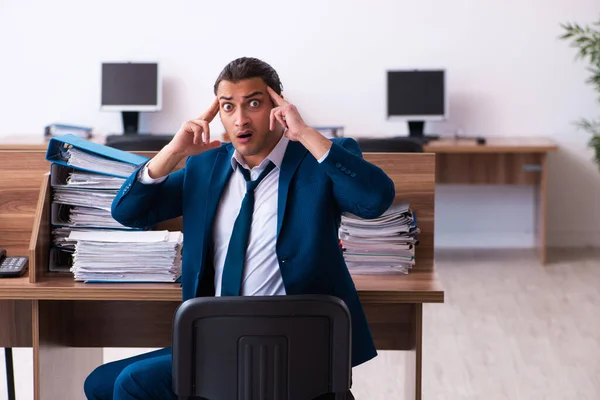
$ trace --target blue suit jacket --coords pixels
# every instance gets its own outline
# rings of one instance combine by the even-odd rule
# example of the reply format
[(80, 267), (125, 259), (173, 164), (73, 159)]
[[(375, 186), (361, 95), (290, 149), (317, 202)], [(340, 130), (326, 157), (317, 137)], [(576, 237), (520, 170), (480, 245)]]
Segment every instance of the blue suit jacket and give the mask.
[[(380, 168), (364, 160), (357, 142), (352, 139), (334, 139), (329, 154), (321, 164), (298, 142), (289, 142), (281, 167), (278, 190), (277, 231), (276, 250), (286, 294), (328, 294), (343, 299), (350, 310), (352, 319), (352, 361), (353, 367), (372, 358), (377, 354), (362, 306), (339, 246), (338, 235), (341, 213), (346, 211), (364, 218), (374, 218), (386, 211), (393, 202), (395, 195), (394, 184)], [(214, 275), (212, 251), (212, 227), (221, 195), (233, 170), (230, 161), (235, 148), (228, 143), (218, 148), (188, 158), (185, 168), (170, 174), (164, 182), (154, 185), (144, 185), (137, 180), (139, 168), (125, 182), (112, 205), (112, 216), (123, 225), (138, 227), (150, 227), (162, 221), (183, 215), (184, 251), (182, 270), (183, 301), (198, 296), (214, 296)]]

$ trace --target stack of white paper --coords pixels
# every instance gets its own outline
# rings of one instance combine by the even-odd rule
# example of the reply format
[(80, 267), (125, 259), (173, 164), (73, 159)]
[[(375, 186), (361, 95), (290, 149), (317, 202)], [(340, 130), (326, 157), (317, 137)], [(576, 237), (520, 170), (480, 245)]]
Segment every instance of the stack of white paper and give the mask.
[(183, 235), (181, 232), (157, 231), (120, 231), (72, 231), (68, 238), (76, 242), (72, 270), (76, 281), (123, 282), (174, 282), (181, 276), (181, 259)]
[(53, 196), (54, 202), (64, 204), (76, 206), (96, 208), (110, 212), (112, 203), (118, 192), (118, 190), (96, 190), (88, 189), (90, 190), (63, 188), (55, 188)]
[(113, 232), (113, 230), (95, 229), (92, 230), (83, 228), (63, 227), (56, 227), (52, 231), (53, 244), (57, 247), (64, 249), (75, 250), (76, 240), (70, 238), (70, 233), (75, 231), (76, 232), (95, 232), (104, 231)]
[(67, 151), (67, 164), (75, 168), (79, 168), (104, 174), (123, 176), (131, 175), (137, 168), (137, 166), (123, 162), (110, 159), (91, 154), (77, 148), (73, 147)]
[(69, 222), (70, 226), (77, 227), (111, 228), (132, 229), (121, 224), (112, 217), (110, 210), (96, 208), (75, 206), (70, 209)]
[(342, 216), (339, 234), (344, 252), (344, 258), (351, 273), (359, 274), (378, 273), (398, 273), (407, 274), (415, 262), (415, 247), (418, 242), (418, 237), (419, 230), (416, 223), (416, 218), (407, 203), (394, 204), (381, 217), (373, 219), (363, 219), (347, 213)]
[(86, 172), (72, 171), (67, 179), (67, 186), (74, 188), (88, 188), (92, 187), (96, 189), (108, 189), (119, 190), (125, 181), (124, 178), (115, 177)]

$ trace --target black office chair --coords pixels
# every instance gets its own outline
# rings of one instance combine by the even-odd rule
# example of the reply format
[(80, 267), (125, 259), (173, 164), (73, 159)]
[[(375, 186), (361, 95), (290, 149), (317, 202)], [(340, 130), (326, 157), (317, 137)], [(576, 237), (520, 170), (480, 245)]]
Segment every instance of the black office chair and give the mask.
[(235, 399), (242, 400), (310, 400), (327, 393), (335, 393), (335, 400), (345, 400), (351, 383), (351, 323), (350, 314), (344, 302), (338, 298), (322, 295), (290, 295), (286, 296), (226, 297), (210, 297), (189, 299), (180, 306), (174, 318), (172, 358), (173, 390), (181, 400), (196, 396), (209, 400)]
[(357, 141), (360, 147), (362, 152), (423, 152), (423, 141), (408, 137), (394, 137), (390, 138), (356, 138)]
[(123, 135), (108, 135), (106, 138), (105, 145), (111, 147), (121, 150), (128, 151), (159, 151), (172, 140), (173, 135), (129, 134), (125, 134)]

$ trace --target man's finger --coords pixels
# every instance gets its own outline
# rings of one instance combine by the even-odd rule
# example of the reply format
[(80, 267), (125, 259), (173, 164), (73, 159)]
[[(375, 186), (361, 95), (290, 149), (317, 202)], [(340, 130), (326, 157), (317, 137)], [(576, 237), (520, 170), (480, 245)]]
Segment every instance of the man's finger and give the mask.
[(203, 133), (202, 140), (204, 144), (208, 143), (210, 140), (210, 131), (209, 124), (207, 121), (198, 119), (193, 121), (193, 122), (202, 127)]
[(219, 111), (219, 103), (218, 98), (215, 97), (214, 101), (213, 102), (210, 106), (198, 119), (204, 120), (210, 122), (211, 122), (218, 113)]
[(202, 125), (204, 129), (204, 137), (203, 139), (205, 144), (209, 143), (210, 141), (210, 132), (209, 123), (205, 121), (203, 121)]
[(193, 138), (193, 144), (196, 145), (202, 142), (202, 137), (203, 127), (196, 122), (194, 121), (190, 121), (190, 127), (193, 132), (194, 137)]
[(277, 108), (273, 108), (270, 113), (270, 128), (269, 126), (270, 131), (273, 131), (275, 127), (275, 112), (279, 109)]
[(281, 109), (278, 109), (274, 114), (275, 118), (279, 121), (282, 126), (282, 127), (287, 128), (287, 124), (286, 123)]
[(267, 91), (269, 94), (274, 104), (278, 107), (287, 104), (287, 102), (271, 88), (271, 87), (267, 85)]

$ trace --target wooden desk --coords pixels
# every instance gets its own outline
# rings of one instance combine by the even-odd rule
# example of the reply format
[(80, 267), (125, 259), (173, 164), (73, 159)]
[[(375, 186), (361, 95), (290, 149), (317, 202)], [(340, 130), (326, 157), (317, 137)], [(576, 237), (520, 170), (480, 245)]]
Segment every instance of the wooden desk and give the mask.
[[(47, 252), (50, 238), (49, 213), (50, 193), (48, 171), (50, 166), (44, 159), (45, 151), (0, 150), (0, 164), (11, 167), (2, 175), (4, 192), (0, 199), (0, 243), (7, 239), (10, 255), (30, 254), (30, 269), (28, 277), (0, 280), (0, 340), (4, 346), (32, 346), (34, 361), (34, 399), (81, 398), (84, 379), (92, 369), (102, 364), (102, 347), (162, 347), (171, 345), (171, 325), (174, 312), (181, 300), (181, 290), (178, 284), (87, 284), (74, 282), (72, 276), (47, 273)], [(430, 154), (368, 154), (364, 156), (385, 170), (396, 184), (397, 200), (408, 200), (419, 216), (419, 225), (422, 230), (416, 256), (417, 264), (408, 276), (357, 275), (353, 276), (378, 349), (407, 351), (410, 355), (410, 364), (402, 383), (409, 399), (421, 399), (422, 303), (440, 303), (444, 301), (444, 292), (435, 275), (433, 253), (434, 200), (434, 156)], [(29, 238), (24, 234), (28, 228), (31, 233)], [(23, 183), (25, 175), (30, 182)], [(4, 226), (3, 221), (13, 221)], [(37, 199), (31, 199), (35, 191)]]
[(425, 152), (436, 153), (436, 183), (445, 184), (457, 184), (480, 185), (494, 184), (509, 185), (535, 185), (536, 239), (540, 263), (545, 264), (547, 260), (547, 247), (546, 242), (547, 230), (546, 226), (547, 214), (547, 154), (557, 149), (557, 144), (546, 138), (499, 138), (488, 138), (486, 145), (479, 145), (473, 140), (458, 140), (446, 139), (430, 142), (424, 148)]

